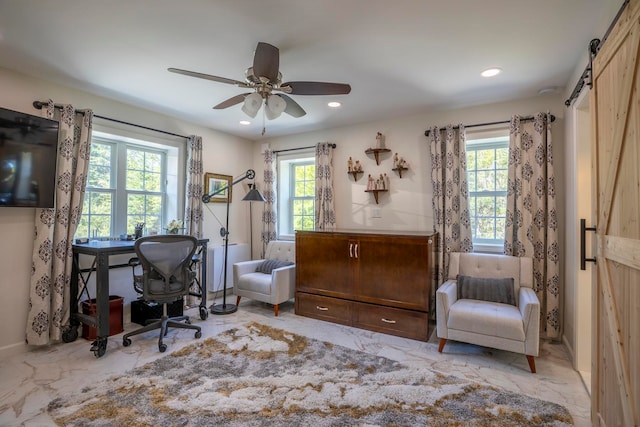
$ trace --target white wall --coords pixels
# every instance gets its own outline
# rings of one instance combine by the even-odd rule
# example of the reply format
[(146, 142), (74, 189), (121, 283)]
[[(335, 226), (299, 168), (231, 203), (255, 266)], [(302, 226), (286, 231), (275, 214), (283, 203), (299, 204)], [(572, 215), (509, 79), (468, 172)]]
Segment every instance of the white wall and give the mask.
[[(466, 125), (507, 120), (514, 114), (527, 115), (549, 110), (557, 117), (553, 125), (554, 153), (559, 182), (557, 188), (562, 189), (562, 159), (564, 106), (559, 96), (546, 95), (522, 100), (455, 110), (430, 112), (409, 117), (386, 120), (269, 139), (254, 143), (254, 162), (259, 183), (263, 181), (262, 146), (267, 143), (274, 150), (310, 146), (322, 141), (336, 143), (337, 147), (334, 153), (334, 165), (336, 169), (334, 184), (337, 224), (340, 229), (361, 229), (407, 231), (433, 231), (433, 226), (430, 152), (424, 132), (433, 125), (443, 126), (449, 123), (457, 124), (461, 122)], [(390, 192), (379, 194), (379, 205), (375, 204), (374, 196), (365, 192), (369, 172), (375, 177), (384, 172), (391, 177)], [(375, 137), (378, 131), (386, 136), (386, 147), (393, 151), (382, 157), (379, 167), (373, 158), (363, 153), (367, 148), (375, 146)], [(392, 169), (392, 155), (396, 152), (408, 160), (410, 170), (403, 173), (402, 180)], [(347, 160), (350, 156), (363, 164), (364, 173), (356, 182), (347, 172)], [(254, 234), (254, 257), (259, 249), (259, 237)], [(380, 208), (381, 218), (372, 218), (374, 208)], [(259, 229), (259, 218), (254, 218), (254, 229)], [(468, 132), (486, 128), (467, 129)], [(561, 205), (563, 197), (558, 198)]]
[[(51, 98), (57, 103), (69, 103), (80, 109), (91, 108), (96, 114), (182, 135), (199, 134), (203, 139), (203, 155), (204, 171), (235, 176), (242, 174), (252, 166), (252, 145), (249, 141), (194, 124), (77, 90), (33, 78), (0, 68), (1, 107), (36, 115), (41, 113), (32, 106), (33, 100), (46, 100)], [(0, 270), (2, 277), (0, 284), (0, 292), (4, 297), (0, 299), (0, 351), (24, 344), (27, 313), (33, 242), (35, 208), (0, 208)], [(248, 207), (240, 202), (235, 196), (230, 208), (230, 242), (248, 242)], [(131, 290), (131, 271), (127, 268), (112, 271), (110, 293), (130, 298), (135, 296)], [(121, 128), (130, 136), (142, 138), (146, 135), (158, 137), (157, 133), (96, 119), (95, 127), (106, 131)], [(211, 239), (210, 245), (222, 245), (219, 233), (219, 225), (211, 213), (205, 207), (204, 220), (204, 236)], [(207, 205), (221, 222), (225, 222), (225, 204), (212, 203)], [(243, 194), (247, 189), (245, 183), (234, 186), (234, 195)]]

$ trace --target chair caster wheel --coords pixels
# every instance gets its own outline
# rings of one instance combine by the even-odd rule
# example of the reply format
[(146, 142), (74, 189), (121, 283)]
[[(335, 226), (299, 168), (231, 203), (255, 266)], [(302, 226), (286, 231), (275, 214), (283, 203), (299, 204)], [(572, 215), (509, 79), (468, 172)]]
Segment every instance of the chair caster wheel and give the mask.
[(167, 347), (167, 345), (165, 344), (160, 344), (159, 347), (159, 351), (162, 352), (162, 353), (166, 351)]
[(201, 338), (202, 334), (201, 331), (197, 331), (196, 333), (195, 331), (195, 338)]
[(123, 341), (123, 346), (126, 347), (130, 346), (131, 344), (131, 340), (128, 338), (124, 338)]
[(206, 320), (208, 317), (209, 312), (208, 311), (206, 307), (200, 307), (199, 312), (200, 312), (200, 316), (201, 320)]

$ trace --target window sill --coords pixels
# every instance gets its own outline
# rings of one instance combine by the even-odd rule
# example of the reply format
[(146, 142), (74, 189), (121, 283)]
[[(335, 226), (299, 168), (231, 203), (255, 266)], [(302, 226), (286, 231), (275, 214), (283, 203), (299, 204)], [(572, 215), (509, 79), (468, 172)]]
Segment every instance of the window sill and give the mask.
[(504, 253), (504, 245), (500, 244), (489, 244), (473, 243), (473, 252), (483, 253), (502, 254)]

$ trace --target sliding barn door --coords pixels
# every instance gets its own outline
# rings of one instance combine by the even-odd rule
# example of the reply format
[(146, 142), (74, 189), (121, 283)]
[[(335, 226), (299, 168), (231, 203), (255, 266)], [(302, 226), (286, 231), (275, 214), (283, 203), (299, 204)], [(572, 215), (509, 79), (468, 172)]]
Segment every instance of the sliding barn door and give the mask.
[(591, 94), (593, 153), (593, 189), (594, 217), (596, 221), (596, 265), (593, 313), (592, 421), (594, 426), (638, 426), (640, 409), (640, 93), (639, 49), (640, 45), (640, 0), (631, 0), (595, 58), (593, 66), (594, 84)]

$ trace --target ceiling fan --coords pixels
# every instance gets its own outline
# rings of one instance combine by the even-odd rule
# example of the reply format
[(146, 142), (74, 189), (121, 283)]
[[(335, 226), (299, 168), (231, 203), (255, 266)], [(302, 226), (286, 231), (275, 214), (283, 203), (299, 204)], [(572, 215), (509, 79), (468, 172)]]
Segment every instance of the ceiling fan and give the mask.
[(306, 112), (301, 106), (288, 95), (334, 95), (349, 94), (351, 90), (350, 84), (324, 82), (298, 81), (282, 82), (282, 75), (279, 70), (279, 49), (267, 43), (259, 42), (254, 54), (253, 65), (245, 71), (245, 82), (176, 68), (167, 68), (171, 72), (223, 83), (232, 84), (245, 89), (252, 89), (253, 91), (234, 96), (213, 107), (215, 109), (224, 109), (244, 102), (242, 110), (253, 119), (264, 102), (264, 113), (270, 120), (278, 117), (284, 112), (296, 118), (304, 116)]

